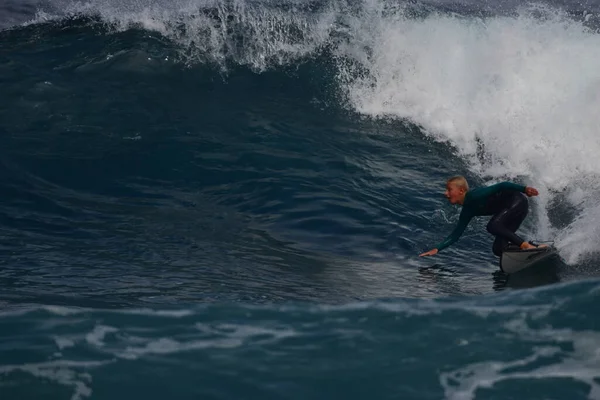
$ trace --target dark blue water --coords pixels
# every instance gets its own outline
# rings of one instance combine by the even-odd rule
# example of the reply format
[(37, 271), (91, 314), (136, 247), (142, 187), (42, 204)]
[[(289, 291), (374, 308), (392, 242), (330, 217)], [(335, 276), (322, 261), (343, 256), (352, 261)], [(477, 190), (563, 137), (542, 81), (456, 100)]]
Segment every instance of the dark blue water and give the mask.
[[(6, 2), (0, 6), (0, 341), (0, 398), (102, 399), (137, 398), (207, 398), (600, 399), (599, 327), (594, 318), (600, 288), (598, 254), (600, 203), (599, 123), (600, 42), (596, 3), (484, 4), (460, 2), (305, 2), (235, 1), (107, 2), (54, 1)], [(484, 218), (473, 221), (459, 242), (432, 258), (417, 257), (451, 232), (460, 212), (442, 197), (446, 178), (464, 174), (473, 187), (508, 179), (538, 188), (541, 195), (530, 199), (530, 214), (519, 231), (529, 239), (553, 241), (562, 257), (526, 273), (508, 276), (499, 271)]]

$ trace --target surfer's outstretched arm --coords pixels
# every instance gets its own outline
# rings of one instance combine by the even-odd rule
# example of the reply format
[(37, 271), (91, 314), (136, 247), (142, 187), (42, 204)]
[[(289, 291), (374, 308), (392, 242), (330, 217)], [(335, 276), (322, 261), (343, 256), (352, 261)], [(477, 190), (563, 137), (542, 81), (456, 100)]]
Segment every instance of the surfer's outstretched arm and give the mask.
[(479, 199), (483, 199), (501, 191), (510, 190), (525, 193), (528, 197), (536, 196), (540, 193), (535, 188), (518, 184), (511, 182), (506, 181), (485, 187), (479, 188), (471, 195)]
[(440, 251), (448, 247), (454, 243), (459, 239), (469, 223), (472, 217), (472, 216), (463, 209), (460, 215), (459, 220), (455, 228), (449, 236), (443, 241), (434, 247), (433, 249), (423, 253), (419, 256), (429, 256), (437, 254)]

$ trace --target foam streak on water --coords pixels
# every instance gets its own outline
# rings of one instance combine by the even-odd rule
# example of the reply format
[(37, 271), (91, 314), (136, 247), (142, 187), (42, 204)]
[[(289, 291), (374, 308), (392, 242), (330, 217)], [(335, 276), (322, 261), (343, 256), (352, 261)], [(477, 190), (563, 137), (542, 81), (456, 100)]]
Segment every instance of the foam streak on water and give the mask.
[[(586, 315), (594, 309), (598, 296), (598, 282), (576, 283), (507, 296), (493, 296), (484, 301), (477, 299), (362, 302), (340, 306), (324, 306), (299, 304), (257, 306), (225, 305), (157, 310), (131, 309), (121, 311), (36, 307), (1, 314), (0, 374), (11, 393), (35, 395), (43, 386), (30, 384), (32, 379), (69, 388), (72, 399), (97, 398), (126, 398), (132, 388), (151, 400), (169, 392), (167, 387), (138, 383), (147, 376), (166, 379), (184, 394), (195, 393), (212, 398), (232, 398), (248, 390), (260, 397), (324, 398), (334, 384), (337, 395), (349, 398), (362, 398), (361, 394), (371, 394), (381, 398), (408, 398), (470, 400), (488, 396), (517, 397), (525, 386), (531, 398), (597, 399), (600, 394), (600, 353), (596, 350), (600, 339), (597, 326)], [(15, 364), (11, 358), (26, 356), (28, 361)], [(26, 336), (19, 335), (25, 324), (30, 328)]]

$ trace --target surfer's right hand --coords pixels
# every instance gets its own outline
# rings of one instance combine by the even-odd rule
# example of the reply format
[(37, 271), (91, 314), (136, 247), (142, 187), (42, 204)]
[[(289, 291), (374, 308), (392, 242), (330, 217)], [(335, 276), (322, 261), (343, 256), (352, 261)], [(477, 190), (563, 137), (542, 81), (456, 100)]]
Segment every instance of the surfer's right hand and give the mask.
[(438, 253), (438, 249), (436, 248), (431, 250), (430, 250), (419, 255), (420, 257), (425, 256), (429, 256), (434, 255)]

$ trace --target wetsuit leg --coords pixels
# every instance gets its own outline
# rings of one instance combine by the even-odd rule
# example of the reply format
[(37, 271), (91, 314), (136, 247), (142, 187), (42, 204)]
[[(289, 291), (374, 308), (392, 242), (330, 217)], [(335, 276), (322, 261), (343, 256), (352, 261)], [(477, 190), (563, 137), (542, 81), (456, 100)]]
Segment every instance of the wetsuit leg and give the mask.
[(509, 242), (519, 246), (525, 241), (515, 233), (528, 214), (528, 201), (525, 195), (521, 193), (515, 193), (514, 195), (507, 198), (505, 207), (494, 215), (490, 220), (487, 226), (487, 231), (496, 236), (492, 249), (495, 256), (501, 256), (502, 252)]

